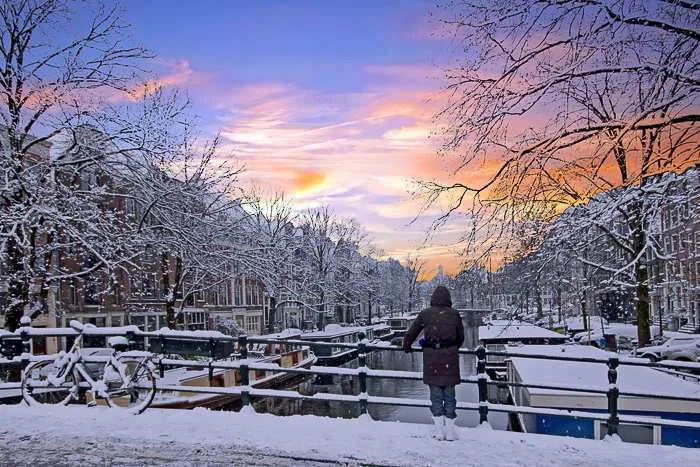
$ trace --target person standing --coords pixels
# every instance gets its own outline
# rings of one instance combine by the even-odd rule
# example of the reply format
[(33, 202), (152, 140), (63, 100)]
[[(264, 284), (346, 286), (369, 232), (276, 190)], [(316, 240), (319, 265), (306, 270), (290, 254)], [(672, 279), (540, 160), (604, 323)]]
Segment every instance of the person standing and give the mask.
[(449, 290), (443, 286), (437, 286), (432, 295), (430, 307), (421, 311), (404, 336), (402, 348), (406, 353), (411, 352), (411, 345), (423, 330), (423, 382), (429, 386), (431, 405), (431, 411), (435, 425), (433, 437), (438, 439), (455, 440), (457, 436), (454, 426), (456, 415), (456, 403), (455, 386), (460, 383), (459, 349), (464, 340), (464, 329), (461, 317), (457, 311), (453, 309)]

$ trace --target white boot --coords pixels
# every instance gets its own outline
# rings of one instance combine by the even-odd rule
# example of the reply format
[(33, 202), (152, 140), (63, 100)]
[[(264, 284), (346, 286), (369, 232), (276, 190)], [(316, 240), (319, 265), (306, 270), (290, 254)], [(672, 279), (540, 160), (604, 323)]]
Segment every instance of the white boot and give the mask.
[(449, 441), (453, 441), (459, 439), (458, 435), (455, 429), (455, 419), (447, 418), (445, 416), (445, 440)]
[(434, 426), (432, 436), (434, 439), (441, 440), (445, 439), (445, 416), (439, 416), (437, 417), (433, 416)]

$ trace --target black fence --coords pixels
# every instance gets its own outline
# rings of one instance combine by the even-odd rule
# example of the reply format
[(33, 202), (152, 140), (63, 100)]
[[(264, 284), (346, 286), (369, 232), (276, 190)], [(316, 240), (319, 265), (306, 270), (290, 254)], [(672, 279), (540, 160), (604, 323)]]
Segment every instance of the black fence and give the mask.
[[(94, 339), (120, 335), (128, 339), (130, 349), (143, 349), (147, 341), (151, 350), (160, 354), (181, 354), (205, 356), (205, 361), (180, 360), (162, 356), (153, 358), (162, 378), (166, 368), (197, 367), (208, 370), (210, 382), (216, 369), (234, 369), (240, 373), (240, 385), (225, 387), (199, 387), (162, 384), (159, 380), (157, 387), (159, 391), (177, 391), (218, 395), (238, 396), (244, 407), (250, 405), (252, 398), (269, 397), (331, 401), (358, 404), (360, 416), (367, 415), (368, 404), (419, 407), (429, 407), (431, 402), (367, 394), (367, 378), (421, 380), (423, 373), (367, 368), (367, 354), (372, 351), (397, 352), (403, 351), (400, 347), (374, 344), (363, 341), (358, 343), (328, 342), (247, 336), (231, 337), (182, 332), (143, 332), (127, 327), (122, 328), (84, 328), (83, 335)], [(621, 358), (611, 352), (609, 358), (592, 358), (498, 351), (487, 351), (483, 346), (473, 350), (459, 348), (459, 354), (475, 356), (476, 362), (476, 375), (461, 378), (461, 384), (477, 384), (478, 402), (458, 402), (457, 409), (479, 412), (479, 423), (487, 423), (489, 413), (526, 414), (570, 417), (598, 421), (607, 424), (607, 435), (617, 434), (620, 423), (700, 429), (700, 422), (651, 417), (619, 415), (618, 404), (620, 396), (700, 402), (700, 397), (668, 394), (621, 392), (618, 387), (618, 368), (622, 366), (637, 366), (675, 372), (700, 372), (700, 363), (688, 362), (649, 362), (638, 359)], [(487, 356), (593, 363), (607, 366), (608, 388), (546, 385), (511, 381), (493, 381), (486, 374)], [(515, 388), (533, 388), (603, 395), (607, 396), (607, 413), (488, 403), (488, 386)], [(302, 367), (287, 367), (248, 359), (251, 344), (269, 344), (296, 347), (323, 346), (358, 350), (358, 368), (320, 366)], [(355, 375), (359, 381), (359, 395), (323, 394), (306, 395), (292, 390), (262, 389), (250, 385), (250, 372), (258, 370), (310, 376), (327, 375)], [(32, 339), (39, 337), (75, 338), (79, 333), (71, 328), (21, 328), (18, 333), (0, 335), (1, 365), (24, 368), (34, 358), (29, 353)], [(20, 389), (19, 382), (0, 383), (0, 389)], [(422, 352), (421, 348), (413, 348), (413, 352)], [(221, 361), (228, 357), (235, 357), (229, 361)]]

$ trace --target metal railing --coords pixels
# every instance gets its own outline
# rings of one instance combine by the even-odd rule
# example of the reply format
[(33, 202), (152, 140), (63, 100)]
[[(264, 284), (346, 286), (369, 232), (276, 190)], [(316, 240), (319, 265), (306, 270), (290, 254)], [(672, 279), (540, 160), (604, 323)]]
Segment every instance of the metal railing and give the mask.
[[(181, 333), (176, 335), (159, 332), (145, 332), (125, 327), (121, 328), (86, 328), (83, 333), (90, 336), (108, 336), (119, 335), (127, 337), (131, 347), (136, 346), (138, 340), (145, 338), (157, 340), (163, 345), (169, 339), (206, 343), (211, 352), (207, 361), (177, 360), (164, 357), (154, 359), (162, 377), (166, 367), (197, 367), (208, 370), (210, 381), (215, 370), (237, 370), (240, 374), (240, 385), (225, 387), (204, 387), (158, 384), (157, 389), (161, 391), (176, 391), (217, 395), (239, 396), (242, 406), (249, 406), (253, 398), (268, 397), (287, 399), (318, 400), (358, 404), (360, 416), (368, 414), (368, 405), (386, 405), (416, 407), (430, 407), (430, 401), (367, 394), (367, 378), (422, 380), (422, 372), (371, 369), (367, 367), (367, 354), (372, 351), (402, 352), (402, 347), (371, 344), (365, 341), (357, 343), (328, 342), (245, 336), (233, 337), (228, 336), (206, 337)], [(620, 423), (700, 429), (700, 422), (651, 417), (620, 415), (619, 400), (621, 396), (696, 402), (700, 403), (700, 396), (670, 394), (640, 393), (618, 390), (618, 367), (625, 366), (652, 368), (664, 371), (700, 371), (700, 363), (688, 362), (646, 362), (639, 359), (627, 359), (611, 353), (609, 358), (576, 357), (523, 352), (489, 351), (481, 346), (474, 350), (458, 349), (461, 355), (473, 355), (476, 359), (476, 375), (461, 378), (461, 384), (477, 384), (478, 402), (458, 402), (457, 410), (478, 411), (479, 423), (488, 423), (488, 413), (526, 414), (571, 417), (607, 423), (607, 435), (617, 434)], [(511, 381), (491, 381), (486, 372), (487, 357), (492, 355), (508, 358), (519, 358), (599, 364), (607, 366), (608, 388), (548, 385)], [(248, 344), (270, 344), (303, 347), (315, 346), (354, 349), (358, 351), (358, 368), (349, 368), (324, 366), (298, 367), (286, 367), (276, 364), (255, 361), (248, 358)], [(495, 404), (488, 401), (488, 386), (540, 389), (604, 395), (607, 399), (607, 413), (515, 405)], [(312, 376), (324, 375), (357, 376), (359, 384), (359, 395), (350, 395), (319, 393), (310, 395), (288, 390), (257, 388), (251, 385), (250, 372), (257, 370)], [(0, 358), (0, 364), (24, 367), (34, 358), (28, 354), (31, 340), (36, 337), (76, 337), (78, 332), (70, 328), (21, 328), (16, 334), (0, 335), (0, 348), (7, 349), (6, 342), (13, 339), (15, 346), (19, 335), (24, 353), (13, 358)], [(238, 348), (233, 361), (220, 361), (216, 359), (216, 350), (224, 342), (235, 343)], [(0, 383), (0, 389), (21, 388), (19, 383)], [(417, 352), (422, 352), (421, 348), (412, 348)]]

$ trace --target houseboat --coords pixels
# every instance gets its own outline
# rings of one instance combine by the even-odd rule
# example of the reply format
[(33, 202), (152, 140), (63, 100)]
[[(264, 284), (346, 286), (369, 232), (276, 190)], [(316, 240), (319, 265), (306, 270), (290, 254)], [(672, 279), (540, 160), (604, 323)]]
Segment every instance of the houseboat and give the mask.
[(393, 333), (392, 339), (392, 343), (400, 345), (400, 341), (406, 333), (415, 319), (416, 319), (417, 315), (401, 315), (397, 316), (391, 317), (386, 318), (386, 323), (390, 328)]
[[(366, 339), (369, 343), (377, 339), (375, 332), (380, 336), (387, 336), (387, 329), (384, 327), (375, 327), (378, 325), (364, 326), (343, 326), (336, 324), (330, 324), (322, 331), (318, 331), (302, 334), (301, 339), (311, 341), (352, 344), (358, 343), (362, 339)], [(359, 350), (355, 348), (339, 347), (333, 347), (322, 345), (315, 345), (310, 342), (311, 349), (318, 359), (317, 364), (324, 366), (338, 366), (356, 358)]]
[[(479, 344), (484, 346), (488, 350), (503, 352), (508, 344), (540, 345), (562, 344), (569, 340), (567, 336), (550, 330), (527, 323), (515, 321), (498, 320), (479, 327)], [(486, 361), (486, 371), (492, 379), (505, 379), (506, 357), (487, 354)]]
[[(651, 394), (681, 397), (700, 398), (700, 385), (648, 367), (620, 365), (618, 369), (617, 385), (621, 393), (649, 394), (648, 398), (620, 395), (618, 401), (620, 423), (618, 433), (623, 441), (654, 444), (669, 444), (690, 447), (700, 447), (700, 428), (655, 425), (652, 420), (659, 418), (696, 422), (700, 422), (700, 401), (679, 400), (654, 398)], [(552, 386), (595, 389), (608, 391), (608, 367), (603, 363), (594, 363), (510, 357), (508, 361), (507, 377), (509, 382)], [(514, 405), (550, 409), (574, 410), (597, 413), (607, 413), (608, 402), (606, 394), (524, 387), (509, 387)], [(520, 414), (511, 418), (511, 428), (525, 432), (600, 439), (606, 434), (605, 421), (546, 414)], [(563, 345), (507, 347), (513, 353), (565, 356), (587, 358), (607, 359), (611, 353), (589, 346)]]
[(378, 323), (367, 327), (371, 328), (373, 340), (371, 341), (391, 341), (395, 337), (395, 333), (388, 324), (384, 323)]
[[(239, 369), (219, 369), (214, 371), (210, 380), (208, 369), (199, 367), (179, 367), (164, 371), (164, 377), (160, 379), (159, 384), (170, 386), (215, 387), (235, 387), (242, 383)], [(276, 364), (283, 368), (309, 368), (318, 360), (309, 347), (280, 343), (278, 344), (249, 344), (248, 357), (257, 363)], [(180, 391), (168, 392), (164, 391), (158, 393), (149, 407), (190, 409), (196, 407), (203, 407), (213, 409), (221, 409), (234, 408), (240, 405), (240, 395), (207, 394), (203, 393)], [(279, 389), (293, 386), (299, 382), (299, 375), (271, 370), (250, 370), (249, 375), (250, 387), (261, 389)], [(280, 333), (258, 336), (263, 338), (293, 340), (298, 340), (302, 331), (294, 332), (285, 331)]]

